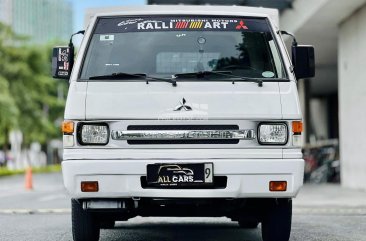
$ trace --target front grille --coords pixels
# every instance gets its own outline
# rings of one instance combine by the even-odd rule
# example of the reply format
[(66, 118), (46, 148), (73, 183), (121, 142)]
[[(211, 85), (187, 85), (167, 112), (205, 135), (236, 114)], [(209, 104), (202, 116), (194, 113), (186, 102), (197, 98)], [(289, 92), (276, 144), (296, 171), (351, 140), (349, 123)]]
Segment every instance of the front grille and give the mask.
[[(239, 125), (131, 125), (127, 127), (127, 130), (239, 130)], [(161, 145), (184, 144), (238, 144), (240, 140), (236, 139), (223, 139), (189, 140), (182, 140), (176, 139), (178, 140), (127, 140), (127, 143), (131, 145), (157, 145), (161, 144)]]

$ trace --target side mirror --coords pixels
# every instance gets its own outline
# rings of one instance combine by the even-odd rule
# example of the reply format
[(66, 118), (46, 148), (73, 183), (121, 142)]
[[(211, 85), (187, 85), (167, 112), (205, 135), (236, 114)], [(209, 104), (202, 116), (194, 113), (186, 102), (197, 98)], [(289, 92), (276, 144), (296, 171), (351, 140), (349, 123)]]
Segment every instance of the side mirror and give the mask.
[(311, 78), (315, 76), (315, 57), (314, 48), (313, 46), (299, 45), (296, 45), (292, 46), (292, 59), (294, 67), (295, 74), (297, 79)]
[(72, 47), (55, 47), (54, 49), (53, 47), (52, 66), (52, 74), (53, 78), (64, 79), (69, 79), (71, 74), (72, 69), (74, 60), (74, 48)]

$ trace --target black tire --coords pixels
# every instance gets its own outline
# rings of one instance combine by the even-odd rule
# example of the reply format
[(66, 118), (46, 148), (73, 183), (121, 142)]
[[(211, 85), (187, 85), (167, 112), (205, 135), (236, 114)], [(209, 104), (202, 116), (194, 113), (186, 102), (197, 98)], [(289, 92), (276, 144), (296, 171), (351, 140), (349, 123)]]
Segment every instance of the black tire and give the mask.
[(240, 228), (247, 229), (256, 229), (258, 226), (259, 222), (255, 221), (245, 220), (239, 220), (238, 223), (240, 227)]
[(74, 199), (71, 200), (72, 212), (72, 226), (73, 240), (76, 241), (98, 241), (99, 239), (100, 233), (100, 229), (99, 224), (96, 217), (91, 213), (84, 210), (83, 209), (81, 203)]
[(290, 237), (291, 230), (292, 212), (292, 199), (277, 199), (272, 202), (268, 207), (268, 209), (263, 218), (262, 223), (262, 237), (263, 241), (288, 241)]
[(113, 220), (104, 220), (100, 222), (100, 228), (103, 229), (113, 229), (115, 226), (115, 221)]

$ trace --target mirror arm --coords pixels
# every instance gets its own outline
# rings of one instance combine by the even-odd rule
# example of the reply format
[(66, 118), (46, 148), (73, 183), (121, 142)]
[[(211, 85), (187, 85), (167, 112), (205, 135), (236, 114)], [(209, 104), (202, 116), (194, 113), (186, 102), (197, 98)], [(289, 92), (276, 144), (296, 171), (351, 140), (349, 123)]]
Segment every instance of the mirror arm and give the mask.
[(84, 35), (85, 34), (85, 30), (81, 30), (71, 35), (69, 42), (69, 46), (70, 48), (74, 48), (74, 46), (72, 40), (72, 39), (75, 35), (82, 34)]
[(74, 64), (74, 56), (75, 54), (74, 49), (74, 45), (72, 40), (75, 35), (82, 34), (83, 34), (84, 36), (85, 30), (81, 30), (71, 35), (69, 42), (70, 54), (71, 54), (70, 61), (70, 69), (72, 69)]
[(298, 43), (294, 34), (288, 32), (283, 30), (279, 30), (278, 33), (282, 35), (287, 35), (291, 37), (292, 37), (293, 40), (292, 45), (292, 46), (296, 46), (294, 47), (298, 46)]

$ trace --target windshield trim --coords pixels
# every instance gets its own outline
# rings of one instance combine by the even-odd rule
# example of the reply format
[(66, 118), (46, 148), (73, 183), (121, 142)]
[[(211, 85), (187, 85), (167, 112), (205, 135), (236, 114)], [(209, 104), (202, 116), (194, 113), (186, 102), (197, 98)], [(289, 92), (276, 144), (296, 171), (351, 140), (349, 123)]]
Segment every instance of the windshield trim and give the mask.
[[(82, 59), (80, 63), (80, 67), (78, 70), (76, 82), (96, 82), (101, 80), (96, 80), (82, 79), (81, 77), (83, 69), (85, 66), (85, 60), (91, 44), (92, 38), (95, 32), (98, 23), (100, 19), (118, 18), (119, 17), (132, 18), (144, 16), (152, 17), (150, 16), (159, 17), (172, 17), (170, 16), (179, 17), (192, 17), (196, 16), (205, 17), (216, 18), (214, 17), (221, 18), (227, 17), (234, 18), (241, 18), (258, 19), (265, 20), (268, 25), (273, 38), (275, 43), (276, 49), (279, 53), (280, 59), (284, 74), (284, 78), (279, 78), (268, 80), (270, 79), (263, 79), (263, 82), (288, 82), (286, 81), (276, 81), (276, 79), (285, 79), (291, 81), (284, 61), (284, 57), (282, 52), (278, 44), (278, 39), (274, 31), (274, 27), (271, 23), (268, 17), (253, 16), (237, 15), (227, 15), (205, 14), (201, 14), (197, 13), (193, 14), (177, 14), (171, 13), (173, 14), (155, 14), (147, 15), (149, 14), (134, 15), (136, 14), (130, 15), (126, 15), (104, 16), (98, 16), (94, 23), (93, 28), (90, 33), (85, 49), (84, 48)], [(105, 81), (110, 81), (108, 80), (102, 80)], [(111, 80), (114, 82), (116, 80)], [(141, 81), (140, 79), (136, 81)], [(155, 82), (160, 82), (159, 80)], [(122, 80), (123, 81), (128, 81), (126, 80)], [(117, 80), (120, 82), (121, 80)]]
[[(232, 82), (232, 80), (228, 78), (212, 79), (192, 78), (182, 78), (184, 77), (177, 79), (176, 80), (177, 83), (182, 82)], [(103, 79), (103, 81), (99, 80), (82, 79), (78, 79), (79, 82), (141, 82), (146, 83), (146, 79), (125, 79), (121, 80), (115, 79)], [(288, 78), (267, 78), (269, 79), (261, 78), (252, 78), (255, 79), (261, 80), (264, 82), (289, 82), (292, 81)], [(164, 82), (166, 81), (157, 80), (153, 82)]]

